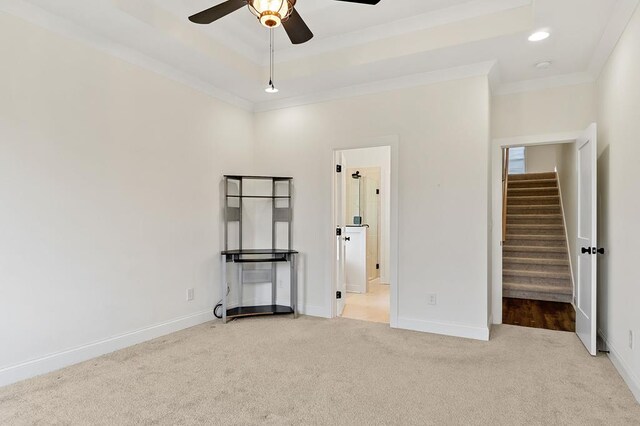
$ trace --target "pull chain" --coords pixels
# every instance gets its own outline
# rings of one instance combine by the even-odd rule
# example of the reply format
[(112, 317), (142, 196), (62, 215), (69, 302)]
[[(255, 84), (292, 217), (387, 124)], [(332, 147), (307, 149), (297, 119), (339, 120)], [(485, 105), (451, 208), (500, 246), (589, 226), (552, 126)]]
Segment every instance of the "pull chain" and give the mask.
[(274, 37), (274, 32), (273, 28), (270, 28), (270, 78), (268, 86), (265, 90), (269, 93), (275, 93), (279, 90), (275, 88), (274, 81), (274, 46), (275, 42)]

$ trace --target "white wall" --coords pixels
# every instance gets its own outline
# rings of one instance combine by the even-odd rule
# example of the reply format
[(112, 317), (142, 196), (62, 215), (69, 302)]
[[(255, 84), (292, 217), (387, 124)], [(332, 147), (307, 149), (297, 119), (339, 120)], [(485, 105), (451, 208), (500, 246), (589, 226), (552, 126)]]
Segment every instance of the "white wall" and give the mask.
[(526, 147), (525, 152), (525, 164), (526, 172), (529, 173), (554, 172), (559, 163), (561, 154), (560, 145), (553, 144), (551, 145), (539, 145)]
[[(368, 141), (386, 135), (397, 135), (400, 141), (397, 156), (391, 163), (398, 166), (399, 250), (398, 280), (399, 296), (397, 303), (400, 327), (480, 338), (488, 338), (487, 273), (487, 194), (489, 115), (489, 91), (487, 77), (483, 76), (419, 87), (261, 113), (256, 114), (255, 126), (257, 167), (259, 173), (292, 175), (295, 179), (296, 217), (294, 225), (295, 247), (303, 253), (306, 264), (301, 280), (303, 303), (329, 315), (331, 303), (331, 281), (333, 236), (331, 206), (333, 150), (366, 147)], [(429, 306), (426, 301), (430, 293), (438, 294), (437, 306)]]
[(577, 264), (577, 225), (578, 209), (577, 200), (578, 196), (577, 179), (577, 157), (576, 142), (557, 145), (553, 145), (557, 148), (557, 170), (562, 200), (570, 260), (573, 280), (577, 277), (577, 272), (576, 268)]
[(595, 89), (592, 83), (577, 85), (496, 96), (492, 98), (491, 125), (491, 137), (495, 139), (520, 136), (548, 134), (574, 131), (584, 129), (596, 119)]
[[(252, 114), (226, 105), (207, 96), (88, 47), (5, 14), (0, 14), (0, 207), (0, 385), (212, 318), (211, 309), (218, 297), (220, 234), (220, 179), (222, 172), (240, 173), (251, 169)], [(186, 302), (186, 288), (195, 288), (195, 301)]]
[(345, 150), (343, 154), (349, 168), (375, 167), (380, 169), (381, 192), (380, 197), (380, 228), (378, 231), (380, 235), (380, 282), (385, 283), (390, 283), (390, 264), (391, 260), (390, 247), (390, 238), (391, 226), (390, 222), (391, 210), (391, 164), (390, 159), (391, 155), (391, 151), (390, 147), (377, 147), (373, 148)]
[[(599, 181), (598, 189), (599, 193), (599, 246), (606, 248), (609, 254), (599, 257), (599, 328), (608, 343), (612, 360), (640, 401), (640, 296), (640, 269), (637, 264), (640, 257), (640, 223), (640, 168), (638, 164), (640, 157), (640, 9), (636, 11), (598, 81), (599, 159), (598, 163)], [(635, 341), (633, 349), (629, 345), (629, 330), (634, 332)]]

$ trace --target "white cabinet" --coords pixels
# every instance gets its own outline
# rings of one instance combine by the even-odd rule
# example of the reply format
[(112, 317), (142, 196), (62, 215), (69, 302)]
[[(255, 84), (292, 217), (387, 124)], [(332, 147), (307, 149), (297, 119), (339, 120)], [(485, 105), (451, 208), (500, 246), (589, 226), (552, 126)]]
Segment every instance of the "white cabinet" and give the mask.
[(346, 243), (345, 244), (346, 250), (345, 259), (346, 288), (347, 292), (360, 293), (367, 293), (367, 227), (363, 226), (361, 227), (347, 227), (345, 234)]

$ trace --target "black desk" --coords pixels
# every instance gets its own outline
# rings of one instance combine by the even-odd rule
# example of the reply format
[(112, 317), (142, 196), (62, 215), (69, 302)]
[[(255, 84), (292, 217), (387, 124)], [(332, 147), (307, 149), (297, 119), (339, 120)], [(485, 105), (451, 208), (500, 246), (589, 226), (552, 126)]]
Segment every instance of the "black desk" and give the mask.
[[(297, 318), (297, 251), (282, 249), (246, 249), (242, 250), (228, 250), (221, 252), (221, 265), (222, 317), (223, 323), (226, 323), (228, 318), (232, 318), (259, 315), (272, 315), (293, 314), (294, 318)], [(290, 265), (290, 306), (276, 305), (276, 290), (275, 285), (272, 281), (272, 304), (268, 305), (252, 306), (241, 306), (231, 309), (227, 309), (227, 263), (232, 263), (237, 264), (240, 269), (243, 264), (254, 263), (277, 263), (280, 262), (288, 262)], [(242, 295), (242, 274), (240, 274), (240, 295)], [(242, 296), (240, 296), (240, 303), (242, 303)]]

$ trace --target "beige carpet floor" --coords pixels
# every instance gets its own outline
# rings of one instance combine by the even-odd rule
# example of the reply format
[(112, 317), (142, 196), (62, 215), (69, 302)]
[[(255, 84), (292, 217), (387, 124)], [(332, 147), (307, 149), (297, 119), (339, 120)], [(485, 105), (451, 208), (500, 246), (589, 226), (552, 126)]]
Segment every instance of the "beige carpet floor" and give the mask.
[(609, 425), (640, 424), (640, 408), (607, 357), (590, 358), (574, 334), (510, 326), (494, 327), (491, 343), (389, 329), (383, 324), (344, 319), (334, 320), (280, 317), (244, 319), (227, 324), (209, 323), (139, 345), (47, 375), (0, 389), (0, 423), (11, 425), (34, 424), (114, 425), (135, 424), (335, 424), (354, 425), (399, 424), (522, 425), (541, 424)]

